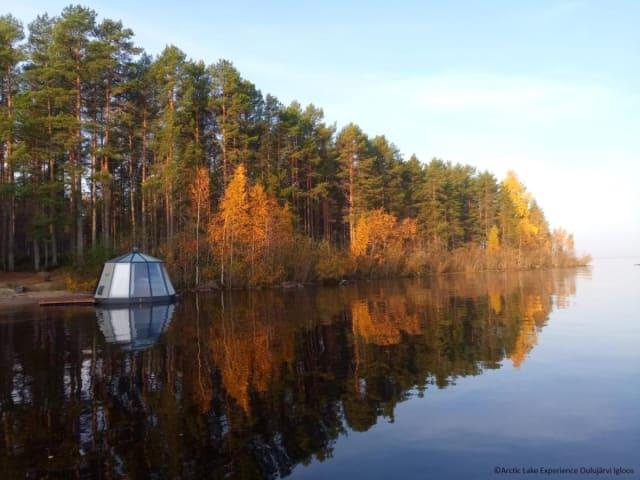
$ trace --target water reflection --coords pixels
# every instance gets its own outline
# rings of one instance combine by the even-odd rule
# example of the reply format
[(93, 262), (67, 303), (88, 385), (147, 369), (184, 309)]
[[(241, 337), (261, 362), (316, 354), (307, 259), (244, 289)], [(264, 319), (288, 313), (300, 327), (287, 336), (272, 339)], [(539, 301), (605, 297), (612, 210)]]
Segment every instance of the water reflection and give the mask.
[(136, 306), (106, 307), (96, 307), (96, 313), (99, 327), (108, 343), (114, 343), (126, 350), (142, 350), (154, 345), (169, 325), (174, 309), (174, 304), (141, 304)]
[(382, 417), (393, 421), (395, 404), (440, 388), (454, 387), (457, 378), (499, 368), (505, 360), (522, 367), (552, 309), (564, 307), (575, 290), (575, 273), (568, 270), (514, 275), (451, 276), (421, 281), (366, 283), (340, 288), (311, 290), (243, 292), (186, 298), (173, 310), (97, 311), (98, 323), (90, 310), (48, 310), (0, 322), (0, 475), (4, 478), (49, 475), (82, 475), (177, 478), (222, 478), (230, 475), (248, 478), (287, 476), (298, 463), (330, 459), (336, 440), (347, 430), (366, 431)]

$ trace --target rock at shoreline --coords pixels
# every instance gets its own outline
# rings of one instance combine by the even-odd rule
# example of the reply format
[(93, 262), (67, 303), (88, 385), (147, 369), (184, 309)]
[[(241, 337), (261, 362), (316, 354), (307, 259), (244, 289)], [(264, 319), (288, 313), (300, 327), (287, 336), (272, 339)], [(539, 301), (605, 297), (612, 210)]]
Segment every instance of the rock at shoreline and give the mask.
[(0, 298), (10, 298), (15, 296), (15, 293), (13, 289), (9, 288), (0, 288)]

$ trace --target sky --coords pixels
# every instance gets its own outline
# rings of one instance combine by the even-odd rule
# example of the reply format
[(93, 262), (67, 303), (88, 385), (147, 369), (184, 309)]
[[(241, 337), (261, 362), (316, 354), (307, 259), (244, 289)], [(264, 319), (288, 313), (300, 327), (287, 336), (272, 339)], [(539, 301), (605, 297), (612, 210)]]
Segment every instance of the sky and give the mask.
[[(590, 253), (595, 257), (640, 256), (640, 27), (640, 2), (563, 0), (555, 1), (365, 1), (327, 0), (314, 2), (292, 1), (87, 1), (81, 3), (96, 10), (100, 17), (119, 19), (136, 33), (136, 44), (155, 56), (168, 44), (175, 44), (193, 59), (213, 63), (222, 57), (232, 61), (244, 77), (286, 104), (294, 100), (323, 108), (326, 121), (340, 127), (354, 121), (369, 135), (385, 134), (407, 158), (414, 152), (425, 163), (434, 157), (469, 164), (502, 178), (508, 170), (514, 170), (542, 206), (552, 227), (562, 226), (575, 234), (578, 253)], [(56, 16), (68, 2), (55, 0), (0, 1), (0, 13), (10, 12), (26, 24), (45, 11)]]

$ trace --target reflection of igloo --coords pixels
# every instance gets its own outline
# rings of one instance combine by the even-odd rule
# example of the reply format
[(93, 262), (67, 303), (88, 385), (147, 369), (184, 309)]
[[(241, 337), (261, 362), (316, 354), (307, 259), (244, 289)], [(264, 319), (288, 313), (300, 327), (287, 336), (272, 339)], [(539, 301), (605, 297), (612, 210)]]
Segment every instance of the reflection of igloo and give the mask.
[(120, 345), (123, 349), (132, 351), (145, 349), (154, 345), (161, 335), (168, 328), (174, 309), (174, 304), (145, 304), (135, 306), (119, 308), (96, 308), (96, 312), (99, 326), (104, 335), (107, 342)]

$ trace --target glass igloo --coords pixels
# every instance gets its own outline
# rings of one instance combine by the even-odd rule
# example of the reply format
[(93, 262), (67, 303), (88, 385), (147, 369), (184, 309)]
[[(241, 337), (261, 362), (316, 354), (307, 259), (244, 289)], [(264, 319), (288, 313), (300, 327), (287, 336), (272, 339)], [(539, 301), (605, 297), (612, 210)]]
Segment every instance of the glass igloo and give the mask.
[(94, 297), (97, 304), (128, 304), (150, 302), (169, 302), (175, 300), (175, 291), (162, 261), (158, 259), (142, 253), (134, 248), (132, 252), (110, 260), (105, 263)]

